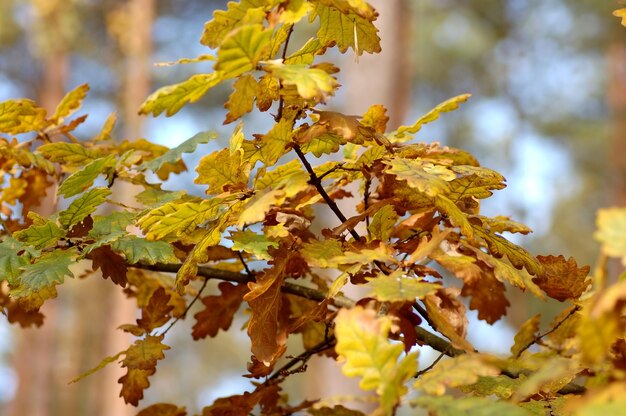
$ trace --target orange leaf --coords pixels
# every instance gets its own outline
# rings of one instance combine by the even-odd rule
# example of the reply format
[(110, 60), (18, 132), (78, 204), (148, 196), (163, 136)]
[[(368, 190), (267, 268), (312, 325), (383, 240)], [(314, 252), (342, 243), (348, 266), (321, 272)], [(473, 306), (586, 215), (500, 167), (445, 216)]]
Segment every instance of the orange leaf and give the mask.
[(543, 266), (543, 272), (532, 279), (547, 295), (562, 302), (568, 299), (578, 299), (591, 283), (591, 280), (587, 278), (590, 268), (589, 266), (578, 268), (575, 258), (571, 257), (567, 260), (561, 255), (557, 257), (551, 255), (549, 256), (537, 256), (537, 258)]
[(499, 320), (502, 316), (506, 315), (506, 308), (511, 305), (504, 294), (505, 290), (505, 285), (496, 278), (491, 269), (485, 266), (484, 271), (479, 280), (466, 280), (460, 295), (471, 297), (469, 306), (471, 310), (478, 310), (478, 318), (492, 324)]
[(284, 329), (280, 327), (279, 313), (283, 303), (281, 289), (286, 269), (293, 252), (285, 250), (285, 254), (277, 258), (272, 268), (265, 270), (257, 276), (257, 282), (247, 283), (250, 290), (244, 297), (252, 310), (252, 316), (248, 325), (248, 332), (252, 345), (251, 350), (255, 357), (267, 367), (270, 367), (282, 352), (286, 339)]
[(194, 315), (196, 322), (193, 327), (192, 335), (194, 340), (202, 339), (208, 336), (215, 337), (220, 329), (227, 330), (232, 323), (234, 315), (238, 309), (243, 299), (243, 296), (248, 290), (247, 286), (242, 284), (237, 285), (227, 282), (222, 282), (218, 285), (222, 295), (208, 296), (201, 299), (206, 308)]
[(142, 317), (136, 321), (138, 326), (144, 329), (148, 332), (163, 325), (168, 322), (171, 317), (170, 313), (175, 307), (167, 304), (171, 298), (171, 295), (167, 294), (164, 288), (160, 286), (152, 295), (147, 306), (142, 309)]

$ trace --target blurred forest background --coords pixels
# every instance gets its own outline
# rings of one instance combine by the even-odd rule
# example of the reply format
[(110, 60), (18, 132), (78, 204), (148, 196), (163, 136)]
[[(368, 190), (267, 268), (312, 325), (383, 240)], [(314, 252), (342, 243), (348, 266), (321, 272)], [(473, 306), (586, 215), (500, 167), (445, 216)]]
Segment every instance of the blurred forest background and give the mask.
[[(488, 0), (372, 0), (379, 11), (383, 54), (354, 61), (354, 55), (330, 54), (343, 69), (338, 78), (343, 86), (330, 108), (350, 114), (361, 114), (373, 103), (386, 104), (391, 114), (390, 128), (408, 124), (445, 99), (467, 91), (474, 95), (466, 105), (420, 131), (418, 141), (436, 141), (464, 149), (476, 155), (483, 165), (503, 173), (509, 185), (482, 206), (487, 213), (509, 215), (533, 228), (535, 233), (519, 241), (536, 254), (560, 254), (577, 257), (578, 264), (594, 264), (599, 249), (593, 238), (596, 208), (626, 203), (626, 31), (610, 13), (620, 5), (611, 1), (585, 0), (502, 1)], [(81, 137), (95, 135), (110, 112), (118, 111), (117, 136), (121, 139), (145, 138), (172, 147), (201, 130), (217, 130), (226, 144), (233, 126), (222, 126), (228, 89), (216, 89), (197, 104), (189, 106), (171, 118), (140, 119), (135, 112), (145, 97), (159, 86), (179, 82), (195, 72), (210, 72), (211, 64), (156, 66), (152, 64), (211, 52), (198, 43), (204, 22), (210, 19), (214, 8), (225, 8), (226, 0), (1, 0), (0, 5), (0, 101), (20, 97), (31, 97), (52, 110), (65, 92), (87, 81), (92, 88), (82, 112), (90, 114)], [(132, 340), (113, 328), (134, 319), (127, 300), (107, 281), (90, 278), (68, 282), (60, 288), (59, 298), (45, 306), (46, 325), (21, 331), (0, 320), (0, 414), (10, 416), (99, 415), (129, 415), (137, 412), (118, 399), (117, 370), (112, 367), (69, 387), (66, 382), (127, 346)], [(143, 405), (172, 400), (194, 412), (219, 397), (240, 392), (250, 382), (240, 377), (250, 356), (246, 337), (235, 330), (211, 340), (192, 342), (189, 319), (170, 332), (165, 342), (173, 347), (159, 367)], [(478, 349), (509, 350), (514, 332), (505, 322), (495, 325), (499, 338), (489, 337), (490, 345), (481, 345), (481, 334), (493, 328), (473, 322), (469, 330)], [(521, 295), (507, 316), (516, 326), (540, 310), (550, 319), (550, 305), (530, 303)], [(247, 134), (269, 130), (271, 116), (252, 114), (245, 119)], [(168, 182), (168, 186), (203, 192), (192, 184), (194, 169)], [(289, 395), (315, 398), (319, 384), (304, 382)], [(312, 36), (317, 28), (304, 26), (295, 30), (301, 42)], [(186, 159), (192, 168), (200, 155)]]

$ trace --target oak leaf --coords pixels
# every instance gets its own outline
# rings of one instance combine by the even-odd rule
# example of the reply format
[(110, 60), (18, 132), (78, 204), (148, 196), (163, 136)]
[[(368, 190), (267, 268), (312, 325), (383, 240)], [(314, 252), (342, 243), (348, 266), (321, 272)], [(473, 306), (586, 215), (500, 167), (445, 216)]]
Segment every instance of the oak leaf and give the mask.
[(169, 321), (171, 317), (171, 312), (175, 307), (167, 303), (171, 300), (171, 295), (167, 294), (164, 288), (161, 287), (154, 292), (151, 297), (147, 306), (142, 307), (142, 315), (140, 319), (137, 319), (137, 325), (148, 333), (157, 328), (163, 325)]
[(557, 257), (552, 255), (548, 256), (537, 256), (537, 258), (542, 265), (543, 273), (533, 278), (533, 281), (549, 296), (562, 302), (568, 299), (578, 299), (586, 290), (591, 284), (591, 279), (587, 278), (590, 270), (590, 266), (584, 266), (578, 269), (576, 260), (572, 257), (567, 260), (561, 255)]
[(500, 374), (500, 370), (486, 360), (484, 356), (477, 354), (468, 353), (463, 355), (441, 361), (432, 369), (421, 376), (414, 384), (415, 389), (421, 390), (430, 395), (441, 396), (445, 394), (447, 388), (473, 384), (477, 382), (480, 376), (496, 376)]
[(436, 294), (427, 295), (424, 299), (427, 311), (437, 330), (447, 337), (451, 341), (453, 345), (466, 351), (474, 351), (473, 347), (465, 338), (467, 332), (468, 318), (467, 318), (465, 305), (458, 300), (460, 289), (453, 287), (439, 289)]
[(84, 99), (89, 89), (88, 84), (82, 84), (66, 94), (57, 106), (55, 111), (50, 120), (54, 125), (58, 125), (63, 122), (64, 119), (70, 115), (81, 106)]
[(187, 414), (185, 407), (180, 408), (175, 405), (167, 403), (156, 403), (140, 411), (136, 416), (186, 416)]
[(534, 343), (537, 338), (539, 327), (541, 315), (538, 314), (524, 322), (517, 333), (514, 338), (514, 344), (510, 349), (513, 356), (517, 357), (533, 343)]
[(157, 361), (164, 358), (164, 351), (170, 349), (168, 345), (162, 344), (163, 336), (153, 336), (149, 335), (142, 339), (138, 340), (124, 352), (125, 357), (122, 361), (122, 366), (127, 368), (127, 373), (117, 381), (122, 385), (120, 396), (124, 398), (125, 402), (137, 406), (139, 401), (143, 398), (143, 390), (151, 386), (148, 377), (156, 373), (156, 367)]
[(257, 97), (258, 86), (257, 82), (253, 76), (249, 74), (245, 74), (238, 78), (233, 85), (234, 90), (225, 104), (224, 107), (229, 110), (225, 118), (224, 124), (228, 124), (238, 119), (245, 114), (252, 111), (256, 95)]
[(120, 255), (113, 251), (109, 245), (104, 245), (95, 249), (90, 252), (90, 258), (92, 261), (92, 266), (94, 270), (100, 269), (104, 279), (110, 278), (112, 282), (122, 287), (125, 287), (127, 283), (126, 275), (128, 270), (125, 259)]
[(341, 53), (345, 53), (348, 48), (352, 48), (357, 56), (362, 55), (363, 52), (376, 53), (381, 51), (380, 40), (377, 29), (372, 22), (376, 17), (375, 13), (368, 15), (367, 19), (349, 10), (341, 11), (331, 5), (327, 5), (320, 1), (316, 6), (315, 13), (310, 16), (309, 20), (313, 20), (317, 14), (320, 18), (320, 26), (317, 32), (317, 36), (324, 45), (336, 43)]
[(226, 282), (221, 282), (218, 286), (222, 294), (203, 297), (201, 300), (205, 308), (194, 315), (196, 321), (192, 330), (192, 335), (194, 340), (202, 339), (208, 336), (215, 337), (220, 329), (226, 331), (232, 323), (234, 315), (239, 308), (243, 300), (243, 296), (248, 290), (247, 286), (242, 284), (236, 285)]

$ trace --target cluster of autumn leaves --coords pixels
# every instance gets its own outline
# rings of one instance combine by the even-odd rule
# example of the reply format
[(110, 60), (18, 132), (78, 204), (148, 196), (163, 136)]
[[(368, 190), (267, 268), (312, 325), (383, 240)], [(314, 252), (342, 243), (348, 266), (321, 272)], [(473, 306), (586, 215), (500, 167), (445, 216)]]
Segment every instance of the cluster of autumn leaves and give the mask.
[[(172, 149), (143, 140), (115, 141), (115, 115), (109, 117), (98, 135), (81, 141), (73, 135), (86, 116), (69, 119), (84, 101), (88, 88), (85, 84), (68, 93), (52, 116), (29, 99), (0, 102), (0, 161), (4, 182), (1, 196), (2, 238), (0, 245), (1, 306), (10, 321), (26, 326), (43, 324), (40, 308), (73, 273), (69, 266), (81, 261), (136, 299), (141, 318), (121, 328), (138, 337), (135, 343), (75, 380), (118, 360), (128, 372), (120, 380), (124, 400), (137, 406), (168, 346), (163, 343), (166, 332), (198, 301), (203, 305), (193, 318), (192, 339), (199, 340), (230, 329), (234, 316), (244, 308), (250, 312), (247, 326), (252, 356), (245, 376), (260, 379), (254, 391), (218, 400), (201, 414), (248, 414), (258, 405), (262, 414), (287, 414), (306, 410), (311, 414), (359, 414), (340, 405), (318, 402), (287, 403), (279, 387), (315, 353), (338, 358), (347, 377), (359, 377), (361, 389), (376, 391), (376, 414), (393, 414), (411, 388), (423, 394), (409, 403), (442, 415), (471, 410), (472, 414), (566, 414), (624, 404), (624, 324), (621, 318), (626, 292), (623, 282), (608, 286), (600, 268), (590, 278), (589, 269), (561, 256), (534, 256), (505, 237), (506, 233), (528, 234), (531, 229), (506, 217), (480, 215), (480, 200), (505, 187), (504, 178), (462, 150), (412, 141), (422, 126), (469, 99), (467, 93), (443, 102), (411, 125), (387, 133), (385, 108), (376, 104), (359, 118), (319, 108), (337, 89), (334, 64), (313, 62), (331, 46), (357, 54), (380, 51), (375, 12), (366, 2), (358, 0), (245, 0), (230, 3), (207, 24), (201, 42), (218, 52), (178, 62), (214, 61), (213, 71), (155, 91), (141, 107), (140, 113), (172, 115), (222, 82), (232, 82), (233, 91), (226, 104), (228, 124), (254, 109), (274, 112), (275, 125), (266, 133), (246, 137), (242, 121), (235, 126), (227, 147), (206, 154), (199, 162), (195, 182), (206, 187), (206, 198), (161, 188), (161, 181), (186, 169), (181, 157), (218, 138), (214, 132), (202, 132)], [(550, 298), (569, 304), (548, 328), (540, 332), (540, 316), (531, 317), (519, 330), (509, 358), (480, 353), (467, 341), (467, 307), (478, 312), (478, 318), (492, 324), (502, 318), (510, 305), (505, 291), (513, 286), (542, 299)], [(598, 236), (607, 254), (624, 257), (624, 209), (601, 211)], [(289, 55), (285, 48), (297, 23), (306, 18), (320, 24), (315, 36)], [(120, 180), (144, 187), (132, 207), (118, 203), (111, 187)], [(57, 183), (56, 197), (65, 199), (67, 207), (44, 219), (35, 209)], [(427, 345), (450, 357), (418, 373), (417, 355)], [(302, 335), (304, 352), (282, 365), (288, 336)], [(144, 408), (140, 415), (184, 415), (185, 410), (169, 403)], [(342, 292), (347, 284), (363, 286), (368, 292), (361, 300), (348, 299)], [(342, 212), (335, 201), (353, 197), (356, 212)], [(208, 279), (222, 279), (215, 294), (203, 294)], [(452, 388), (464, 392), (462, 399), (447, 395)], [(311, 160), (339, 154), (316, 165)], [(111, 214), (100, 214), (101, 207), (115, 208)], [(333, 218), (322, 223), (317, 216)]]

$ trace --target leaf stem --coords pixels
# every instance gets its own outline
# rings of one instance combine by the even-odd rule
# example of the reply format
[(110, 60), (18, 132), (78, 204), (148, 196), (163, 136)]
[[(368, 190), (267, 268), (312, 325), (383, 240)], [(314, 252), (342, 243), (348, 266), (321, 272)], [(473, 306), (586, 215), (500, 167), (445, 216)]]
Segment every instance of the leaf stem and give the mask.
[(564, 322), (580, 310), (580, 306), (576, 306), (552, 328), (543, 334), (539, 335), (536, 337), (526, 345), (517, 353), (516, 357), (519, 357), (526, 350), (536, 343), (539, 343), (543, 338), (557, 330)]

